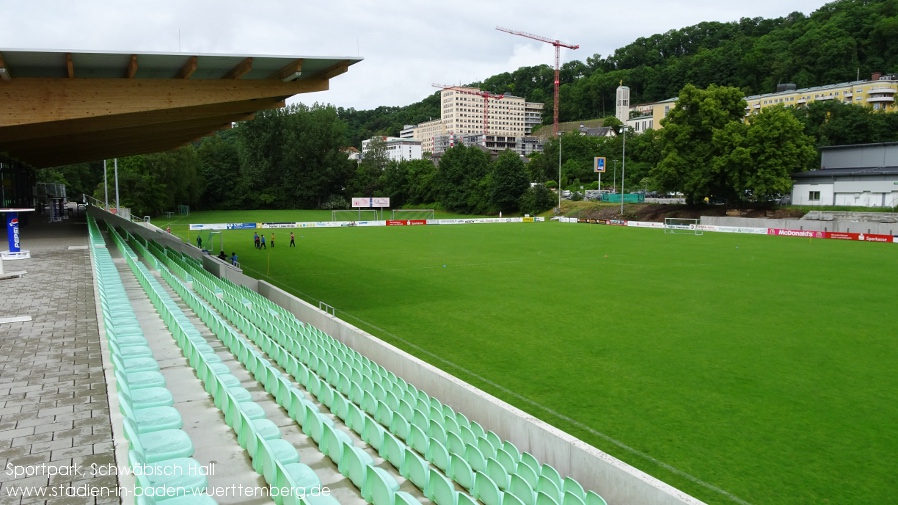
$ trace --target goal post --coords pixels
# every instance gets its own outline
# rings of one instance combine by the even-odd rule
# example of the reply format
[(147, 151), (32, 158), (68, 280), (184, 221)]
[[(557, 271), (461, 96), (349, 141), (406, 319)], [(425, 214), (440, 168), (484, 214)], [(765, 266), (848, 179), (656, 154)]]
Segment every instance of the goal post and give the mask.
[(377, 221), (377, 211), (372, 209), (352, 209), (350, 210), (332, 210), (332, 221), (335, 222), (362, 221)]
[(703, 231), (699, 229), (700, 219), (690, 218), (665, 218), (664, 223), (664, 234), (681, 234), (702, 235)]
[(433, 209), (392, 209), (392, 220), (431, 220), (435, 219), (435, 213)]

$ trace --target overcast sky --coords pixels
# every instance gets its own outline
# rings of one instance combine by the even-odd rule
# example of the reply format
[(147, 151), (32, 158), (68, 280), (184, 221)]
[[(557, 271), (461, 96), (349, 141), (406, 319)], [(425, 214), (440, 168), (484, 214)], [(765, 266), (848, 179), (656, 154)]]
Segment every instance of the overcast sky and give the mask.
[(477, 81), (524, 66), (554, 63), (554, 49), (551, 45), (497, 31), (496, 25), (580, 45), (578, 50), (561, 49), (562, 63), (599, 54), (605, 56), (637, 39), (707, 21), (734, 21), (744, 17), (778, 18), (797, 11), (807, 15), (824, 5), (826, 0), (755, 0), (747, 2), (724, 0), (655, 0), (625, 1), (589, 0), (445, 2), (421, 1), (389, 2), (382, 0), (331, 0), (326, 2), (305, 0), (145, 0), (6, 0), (2, 2), (3, 28), (0, 32), (0, 52), (5, 49), (78, 50), (222, 54), (291, 55), (313, 57), (361, 56), (365, 59), (331, 81), (331, 90), (298, 96), (303, 103), (324, 102), (347, 108), (370, 109), (381, 105), (402, 106), (417, 102), (436, 91), (432, 83), (455, 85)]

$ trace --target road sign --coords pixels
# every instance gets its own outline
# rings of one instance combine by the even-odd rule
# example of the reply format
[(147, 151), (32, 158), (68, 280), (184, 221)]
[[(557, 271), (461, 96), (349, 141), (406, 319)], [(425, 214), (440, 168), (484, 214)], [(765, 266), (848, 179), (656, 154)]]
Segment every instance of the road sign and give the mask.
[(594, 171), (598, 173), (602, 173), (605, 172), (605, 168), (606, 158), (604, 157), (595, 157), (594, 160)]

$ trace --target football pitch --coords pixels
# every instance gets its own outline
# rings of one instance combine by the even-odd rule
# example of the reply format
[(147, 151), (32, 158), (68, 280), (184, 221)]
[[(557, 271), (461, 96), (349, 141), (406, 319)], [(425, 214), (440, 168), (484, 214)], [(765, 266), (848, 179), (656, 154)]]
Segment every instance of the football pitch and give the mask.
[[(321, 300), (335, 308), (337, 316), (706, 502), (743, 504), (890, 503), (898, 491), (895, 457), (898, 452), (898, 347), (895, 308), (898, 297), (898, 245), (730, 234), (665, 235), (662, 230), (548, 223), (294, 230), (297, 248), (288, 248), (290, 229), (259, 230), (277, 235), (276, 248), (254, 250), (251, 230), (223, 232), (226, 252), (236, 251), (246, 274), (265, 279), (316, 305)], [(235, 220), (223, 212), (183, 217), (171, 230), (186, 238), (186, 223), (277, 221), (252, 214)]]

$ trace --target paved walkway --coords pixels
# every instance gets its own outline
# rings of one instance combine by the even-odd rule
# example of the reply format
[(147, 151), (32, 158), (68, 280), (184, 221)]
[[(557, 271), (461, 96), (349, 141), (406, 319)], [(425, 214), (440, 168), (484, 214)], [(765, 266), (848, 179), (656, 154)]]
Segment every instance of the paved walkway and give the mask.
[[(109, 413), (99, 337), (86, 225), (83, 220), (71, 219), (57, 223), (47, 223), (42, 216), (30, 214), (29, 225), (20, 228), (22, 248), (31, 251), (32, 259), (3, 262), (5, 272), (26, 270), (24, 277), (0, 280), (0, 319), (23, 316), (30, 317), (30, 321), (0, 323), (0, 464), (0, 503), (104, 504), (117, 502), (115, 477), (96, 475), (90, 470), (115, 464)], [(13, 497), (14, 493), (45, 492), (43, 497)], [(105, 497), (83, 496), (86, 492), (103, 493)], [(4, 233), (1, 249), (6, 250)], [(82, 496), (70, 496), (74, 491)]]

